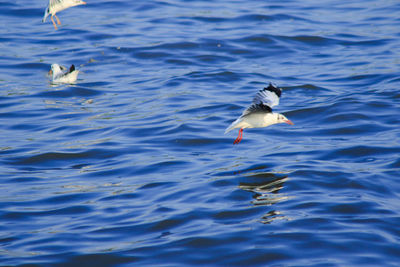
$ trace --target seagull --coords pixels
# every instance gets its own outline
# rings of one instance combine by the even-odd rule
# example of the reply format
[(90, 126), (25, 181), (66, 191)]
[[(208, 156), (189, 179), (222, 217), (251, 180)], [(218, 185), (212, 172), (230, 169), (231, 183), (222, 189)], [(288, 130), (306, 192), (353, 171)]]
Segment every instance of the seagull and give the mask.
[(259, 91), (254, 98), (252, 104), (244, 111), (240, 117), (236, 120), (225, 130), (225, 134), (234, 129), (239, 127), (239, 133), (233, 144), (238, 144), (242, 140), (243, 134), (243, 129), (248, 128), (257, 128), (266, 127), (274, 124), (281, 123), (287, 123), (293, 126), (293, 122), (288, 119), (282, 114), (272, 112), (272, 107), (278, 105), (281, 94), (281, 89), (277, 87), (270, 83), (269, 86)]
[(57, 22), (60, 26), (61, 23), (57, 16), (56, 17), (56, 13), (70, 7), (86, 4), (86, 2), (79, 0), (49, 0), (49, 4), (46, 9), (42, 22), (45, 22), (48, 16), (51, 15), (51, 19), (53, 23), (55, 29), (57, 30), (57, 26), (53, 19), (53, 15), (57, 20)]
[(57, 64), (52, 64), (51, 66), (51, 70), (49, 71), (49, 75), (51, 75), (51, 80), (53, 84), (70, 83), (75, 83), (75, 80), (76, 82), (79, 71), (80, 70), (76, 70), (74, 65), (73, 65), (68, 69), (64, 67)]

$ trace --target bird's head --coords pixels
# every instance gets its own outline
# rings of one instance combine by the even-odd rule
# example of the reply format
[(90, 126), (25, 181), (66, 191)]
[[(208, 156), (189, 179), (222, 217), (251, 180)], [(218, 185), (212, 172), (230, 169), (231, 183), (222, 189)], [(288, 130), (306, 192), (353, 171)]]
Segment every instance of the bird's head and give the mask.
[(63, 67), (58, 64), (55, 63), (51, 65), (51, 69), (48, 74), (54, 78), (55, 77), (56, 77), (62, 73), (62, 70), (66, 68), (64, 67)]
[(277, 114), (277, 123), (288, 123), (286, 124), (294, 125), (294, 123), (288, 119), (283, 115), (281, 114)]

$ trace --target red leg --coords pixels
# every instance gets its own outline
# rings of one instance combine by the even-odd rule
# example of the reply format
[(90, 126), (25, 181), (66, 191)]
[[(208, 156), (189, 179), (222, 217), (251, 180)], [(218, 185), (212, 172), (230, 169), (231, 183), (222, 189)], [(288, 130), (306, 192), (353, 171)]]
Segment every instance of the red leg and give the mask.
[(238, 136), (235, 140), (233, 144), (237, 144), (242, 140), (243, 134), (243, 129), (242, 127), (239, 131)]
[(51, 16), (51, 19), (53, 23), (55, 29), (57, 30), (57, 27), (55, 22), (54, 21), (53, 16)]
[(58, 25), (61, 25), (61, 23), (59, 19), (56, 15), (56, 14), (53, 15), (56, 17)]

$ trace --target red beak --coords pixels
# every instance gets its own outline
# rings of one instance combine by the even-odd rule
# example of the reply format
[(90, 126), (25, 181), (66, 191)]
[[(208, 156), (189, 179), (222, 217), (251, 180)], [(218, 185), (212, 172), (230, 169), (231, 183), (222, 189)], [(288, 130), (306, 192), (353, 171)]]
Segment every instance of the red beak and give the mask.
[(294, 123), (292, 121), (288, 120), (285, 121), (287, 124), (294, 125)]

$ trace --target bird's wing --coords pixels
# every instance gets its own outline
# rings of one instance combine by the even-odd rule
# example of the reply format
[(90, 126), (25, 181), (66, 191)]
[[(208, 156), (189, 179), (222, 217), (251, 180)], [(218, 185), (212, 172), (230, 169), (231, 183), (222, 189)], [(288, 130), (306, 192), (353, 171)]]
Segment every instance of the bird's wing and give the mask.
[(60, 4), (65, 0), (50, 0), (49, 2), (49, 6), (52, 6)]
[(242, 114), (242, 116), (245, 116), (251, 113), (258, 112), (272, 112), (272, 107), (278, 105), (281, 94), (281, 89), (271, 84), (269, 84), (269, 86), (259, 91), (254, 98), (251, 106), (248, 107)]
[(61, 70), (61, 71), (66, 72), (67, 70), (68, 69), (64, 66), (60, 65), (59, 66)]
[(281, 95), (281, 89), (271, 84), (269, 84), (269, 86), (259, 91), (254, 98), (252, 104), (254, 105), (262, 104), (267, 106), (271, 108), (279, 104), (279, 100)]
[(242, 114), (241, 116), (246, 116), (248, 114), (258, 112), (263, 112), (267, 113), (272, 112), (272, 110), (269, 106), (262, 104), (253, 104), (247, 108)]

